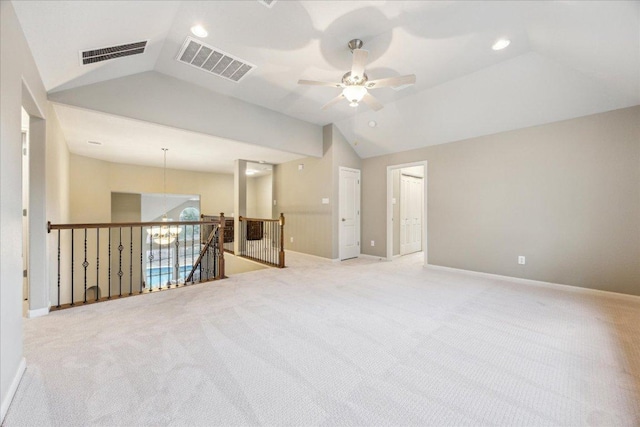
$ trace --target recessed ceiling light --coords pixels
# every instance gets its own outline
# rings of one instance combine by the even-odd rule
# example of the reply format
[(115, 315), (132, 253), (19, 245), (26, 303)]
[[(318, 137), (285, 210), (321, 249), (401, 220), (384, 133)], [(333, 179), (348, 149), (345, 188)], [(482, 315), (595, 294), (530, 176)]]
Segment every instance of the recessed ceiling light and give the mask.
[(96, 141), (87, 141), (88, 144), (92, 145), (101, 146), (102, 144), (102, 142)]
[(192, 27), (191, 26), (191, 31), (195, 36), (203, 38), (208, 36), (208, 33), (206, 29), (200, 25), (196, 25)]
[(377, 122), (373, 120), (372, 120), (368, 122), (369, 127), (374, 128), (377, 126)]
[(253, 175), (257, 173), (258, 171), (250, 169), (247, 169), (245, 173), (247, 175)]
[(510, 40), (508, 39), (499, 39), (499, 40), (495, 42), (492, 46), (492, 49), (496, 51), (499, 50), (501, 50), (505, 48), (510, 45)]

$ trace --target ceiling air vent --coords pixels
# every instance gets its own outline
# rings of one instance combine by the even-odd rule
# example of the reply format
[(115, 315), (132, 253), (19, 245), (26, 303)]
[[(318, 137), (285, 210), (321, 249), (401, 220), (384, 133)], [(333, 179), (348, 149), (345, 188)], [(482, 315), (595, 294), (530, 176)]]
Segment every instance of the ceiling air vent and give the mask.
[(94, 49), (80, 52), (80, 58), (82, 65), (86, 65), (94, 63), (122, 57), (140, 54), (144, 53), (148, 40), (109, 47)]
[(188, 64), (197, 68), (208, 72), (235, 82), (241, 81), (255, 66), (245, 61), (231, 55), (217, 48), (205, 44), (200, 41), (187, 36), (185, 43), (180, 50), (176, 59), (181, 62)]
[(269, 8), (272, 8), (274, 3), (278, 0), (258, 0), (258, 2), (264, 5)]

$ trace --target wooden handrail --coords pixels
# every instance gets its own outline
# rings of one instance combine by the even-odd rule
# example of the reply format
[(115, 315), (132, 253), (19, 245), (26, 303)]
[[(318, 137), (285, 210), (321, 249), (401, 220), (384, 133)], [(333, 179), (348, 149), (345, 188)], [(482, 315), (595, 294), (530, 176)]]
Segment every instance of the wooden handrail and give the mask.
[(249, 218), (241, 216), (239, 217), (239, 221), (251, 221), (270, 222), (279, 222), (280, 220), (280, 218), (276, 219), (272, 219), (256, 218)]
[(110, 228), (139, 227), (164, 226), (174, 226), (197, 225), (217, 225), (219, 221), (215, 220), (216, 221), (163, 221), (141, 222), (102, 223), (67, 224), (53, 224), (49, 221), (47, 224), (47, 229), (49, 233), (51, 230), (74, 229), (79, 229)]

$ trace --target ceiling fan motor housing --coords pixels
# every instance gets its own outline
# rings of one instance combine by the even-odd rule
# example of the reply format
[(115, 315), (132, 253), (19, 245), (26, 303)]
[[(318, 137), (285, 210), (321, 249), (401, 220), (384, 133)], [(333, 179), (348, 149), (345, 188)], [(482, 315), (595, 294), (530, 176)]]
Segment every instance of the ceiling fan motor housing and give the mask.
[(356, 85), (363, 85), (368, 81), (368, 77), (366, 73), (362, 73), (364, 74), (359, 78), (352, 78), (351, 74), (351, 70), (350, 72), (345, 73), (342, 78), (342, 83), (347, 86)]

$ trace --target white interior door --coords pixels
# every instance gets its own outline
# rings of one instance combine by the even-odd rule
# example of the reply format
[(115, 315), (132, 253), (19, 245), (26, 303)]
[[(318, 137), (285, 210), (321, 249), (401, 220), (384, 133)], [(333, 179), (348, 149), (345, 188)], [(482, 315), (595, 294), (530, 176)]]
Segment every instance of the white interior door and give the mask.
[(400, 228), (401, 237), (400, 242), (400, 255), (417, 252), (422, 250), (422, 222), (423, 200), (423, 179), (416, 177), (405, 175), (401, 175), (400, 194), (400, 217), (401, 221)]
[(360, 171), (355, 169), (343, 168), (341, 166), (339, 174), (339, 256), (340, 260), (358, 257), (360, 254)]

